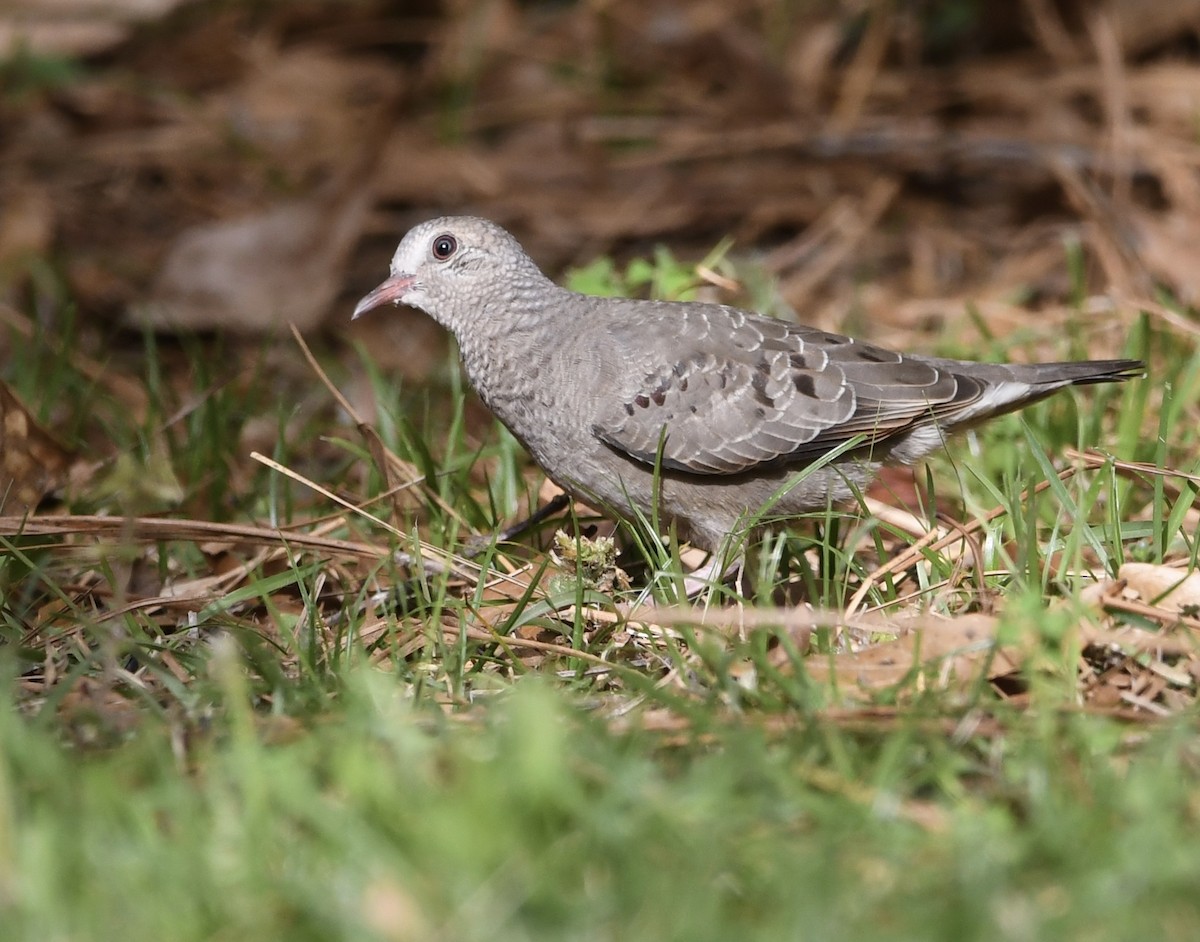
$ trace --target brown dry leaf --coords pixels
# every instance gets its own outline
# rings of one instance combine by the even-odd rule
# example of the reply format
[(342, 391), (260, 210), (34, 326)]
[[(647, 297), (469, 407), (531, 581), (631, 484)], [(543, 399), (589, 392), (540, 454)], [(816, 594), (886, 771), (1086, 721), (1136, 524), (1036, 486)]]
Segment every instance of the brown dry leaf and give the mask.
[(29, 259), (44, 255), (51, 249), (56, 211), (52, 197), (45, 187), (26, 181), (15, 187), (0, 216), (0, 292), (6, 291), (11, 278)]
[[(231, 186), (220, 195), (229, 202), (216, 208), (220, 218), (195, 224), (178, 235), (168, 251), (148, 302), (131, 306), (130, 319), (140, 326), (180, 329), (223, 329), (241, 332), (271, 331), (290, 323), (307, 330), (323, 321), (342, 285), (345, 263), (365, 224), (373, 197), (369, 174), (382, 146), (383, 112), (398, 88), (393, 74), (379, 66), (302, 47), (288, 52), (258, 51), (247, 81), (225, 94), (215, 96), (195, 113), (187, 116), (169, 137), (179, 144), (173, 159), (190, 166), (198, 149), (216, 147), (232, 133), (241, 146), (254, 149), (267, 175), (245, 187)], [(327, 181), (313, 196), (263, 205), (272, 177), (302, 191), (321, 178)]]
[[(1132, 708), (1138, 713), (1154, 716), (1165, 716), (1194, 705), (1200, 666), (1193, 643), (1191, 654), (1168, 653), (1162, 644), (1146, 637), (1150, 632), (1140, 632), (1141, 639), (1126, 632), (1094, 632), (1093, 640), (1083, 648), (1078, 690), (1086, 704), (1104, 709)], [(1138, 641), (1150, 641), (1147, 646)]]
[(158, 188), (135, 187), (110, 206), (93, 210), (106, 213), (107, 242), (71, 255), (71, 281), (83, 302), (126, 308), (129, 319), (141, 326), (262, 332), (289, 321), (309, 327), (323, 319), (342, 284), (345, 262), (362, 229), (371, 202), (370, 179), (388, 124), (384, 117), (400, 86), (397, 72), (380, 64), (303, 47), (281, 52), (264, 42), (246, 47), (247, 73), (233, 86), (194, 100), (180, 98), (156, 109), (138, 99), (137, 127), (116, 126), (90, 136), (80, 149), (96, 178), (141, 179), (144, 172), (164, 180)]
[[(390, 134), (375, 177), (375, 190), (383, 199), (400, 204), (420, 203), (434, 194), (447, 205), (458, 203), (466, 204), (488, 197), (498, 196), (511, 184), (509, 167), (503, 159), (491, 158), (478, 147), (448, 145), (430, 129), (414, 124), (402, 124)], [(563, 174), (563, 161), (557, 159), (545, 169), (557, 177)], [(389, 227), (388, 238), (394, 235)]]
[(1193, 34), (1200, 19), (1200, 2), (1196, 0), (1114, 0), (1106, 6), (1106, 11), (1116, 19), (1115, 27), (1125, 48), (1132, 52), (1139, 52), (1168, 41), (1178, 34)]
[[(223, 94), (210, 96), (188, 120), (202, 130), (210, 146), (233, 140), (238, 147), (251, 150), (255, 161), (243, 163), (245, 171), (256, 165), (266, 194), (282, 185), (305, 191), (319, 180), (353, 177), (364, 187), (390, 124), (385, 117), (400, 88), (398, 72), (381, 63), (304, 46), (280, 51), (264, 43), (247, 47), (250, 68), (244, 80)], [(253, 194), (261, 209), (264, 192)], [(195, 160), (195, 155), (178, 154), (180, 158)], [(222, 196), (226, 198), (237, 189), (232, 186)]]
[(290, 323), (305, 331), (316, 326), (324, 319), (340, 288), (343, 263), (358, 236), (371, 202), (366, 188), (327, 197), (285, 204), (254, 215), (196, 226), (183, 233), (171, 248), (149, 302), (132, 307), (129, 319), (139, 326), (157, 329), (222, 329), (237, 332), (277, 331)]
[(47, 493), (64, 483), (72, 453), (36, 422), (25, 405), (7, 385), (0, 380), (0, 509), (7, 515), (21, 515), (33, 511)]
[[(1131, 105), (1144, 111), (1153, 118), (1149, 128), (1161, 131), (1167, 128), (1185, 131), (1191, 127), (1197, 110), (1200, 106), (1200, 73), (1191, 62), (1169, 60), (1147, 63), (1144, 68), (1130, 72), (1128, 79)], [(1191, 137), (1186, 137), (1174, 145), (1191, 144)]]
[(1200, 301), (1200, 269), (1196, 264), (1195, 246), (1200, 242), (1200, 224), (1191, 213), (1184, 212), (1152, 213), (1136, 211), (1131, 214), (1128, 221), (1135, 230), (1141, 262), (1157, 277), (1184, 303), (1191, 305)]
[(7, 0), (7, 9), (0, 19), (0, 50), (25, 49), (36, 55), (92, 55), (105, 51), (125, 39), (135, 24), (160, 18), (189, 0), (32, 0)]
[(1144, 602), (1172, 612), (1195, 615), (1200, 612), (1200, 572), (1187, 572), (1175, 567), (1141, 563), (1126, 563), (1119, 568), (1118, 577), (1126, 583), (1125, 594), (1132, 594)]
[(75, 740), (82, 745), (94, 745), (111, 741), (125, 736), (140, 724), (144, 716), (144, 711), (139, 701), (123, 695), (103, 681), (90, 677), (79, 677), (60, 702), (58, 715)]
[(816, 680), (825, 681), (835, 678), (844, 690), (878, 691), (897, 685), (918, 668), (936, 679), (939, 686), (967, 683), (977, 678), (982, 666), (990, 662), (989, 677), (1002, 676), (1018, 671), (1019, 662), (1009, 649), (996, 649), (995, 642), (998, 619), (990, 615), (972, 614), (950, 619), (932, 615), (908, 616), (891, 625), (902, 633), (893, 640), (870, 645), (858, 651), (833, 655), (828, 658), (813, 656), (806, 661), (806, 669)]
[(1080, 691), (1087, 704), (1103, 708), (1129, 708), (1148, 716), (1164, 716), (1194, 706), (1200, 671), (1200, 620), (1195, 617), (1200, 598), (1200, 574), (1164, 565), (1129, 563), (1121, 567), (1118, 579), (1108, 579), (1086, 588), (1081, 600), (1111, 612), (1124, 612), (1159, 623), (1162, 627), (1156, 631), (1106, 618), (1097, 623), (1082, 621), (1080, 637), (1084, 655), (1081, 662)]

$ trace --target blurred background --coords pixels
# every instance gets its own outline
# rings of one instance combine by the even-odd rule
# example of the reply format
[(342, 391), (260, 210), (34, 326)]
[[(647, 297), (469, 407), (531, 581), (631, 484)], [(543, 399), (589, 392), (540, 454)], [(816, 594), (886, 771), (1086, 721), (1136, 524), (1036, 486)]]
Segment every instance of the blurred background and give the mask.
[[(286, 329), (291, 322), (337, 357), (355, 340), (402, 383), (446, 378), (453, 367), (440, 330), (408, 310), (347, 322), (355, 300), (381, 279), (397, 240), (411, 224), (439, 213), (480, 213), (511, 229), (552, 277), (603, 256), (621, 263), (666, 244), (679, 259), (698, 261), (726, 236), (744, 271), (778, 286), (766, 306), (814, 324), (914, 350), (1020, 358), (1116, 355), (1139, 308), (1194, 337), (1200, 236), (1200, 3), (1195, 0), (929, 0), (925, 2), (782, 0), (445, 0), (6, 0), (0, 29), (0, 376), (28, 399), (50, 374), (18, 366), (24, 356), (52, 356), (67, 336), (75, 364), (133, 413), (146, 404), (121, 376), (144, 378), (148, 338), (161, 356), (182, 343), (213, 344), (211, 387), (270, 366), (279, 396), (314, 386)], [(79, 443), (94, 435), (85, 409), (66, 391), (36, 398), (31, 417)], [(280, 435), (279, 421), (239, 426), (245, 450)], [(706, 289), (723, 300), (765, 303), (749, 284), (744, 293)], [(346, 379), (347, 394), (370, 415), (371, 397)]]

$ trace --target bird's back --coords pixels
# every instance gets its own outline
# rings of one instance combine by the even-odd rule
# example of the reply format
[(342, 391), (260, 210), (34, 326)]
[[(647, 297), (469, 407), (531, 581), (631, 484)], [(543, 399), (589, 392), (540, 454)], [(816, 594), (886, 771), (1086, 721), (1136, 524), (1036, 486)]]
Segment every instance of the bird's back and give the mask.
[[(592, 431), (609, 446), (650, 464), (660, 455), (664, 467), (693, 474), (739, 474), (757, 467), (807, 463), (854, 437), (888, 450), (900, 448), (897, 460), (913, 461), (937, 445), (941, 433), (967, 426), (1041, 398), (1066, 385), (1124, 380), (1142, 372), (1142, 363), (1130, 360), (1035, 364), (989, 364), (901, 354), (835, 334), (718, 305), (702, 304), (676, 305), (625, 300), (605, 304), (592, 330), (611, 345), (617, 377), (603, 394)], [(922, 429), (936, 432), (911, 437)]]

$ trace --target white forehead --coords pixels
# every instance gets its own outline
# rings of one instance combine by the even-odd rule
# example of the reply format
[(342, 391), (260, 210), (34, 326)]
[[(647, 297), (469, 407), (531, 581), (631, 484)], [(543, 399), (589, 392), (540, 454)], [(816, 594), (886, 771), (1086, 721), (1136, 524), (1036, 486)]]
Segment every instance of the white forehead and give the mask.
[(443, 235), (450, 235), (462, 246), (490, 252), (514, 250), (519, 254), (523, 254), (518, 244), (504, 229), (485, 219), (466, 216), (445, 216), (429, 220), (415, 226), (403, 237), (393, 256), (391, 266), (393, 272), (414, 272), (420, 266), (432, 260), (431, 248), (434, 242)]

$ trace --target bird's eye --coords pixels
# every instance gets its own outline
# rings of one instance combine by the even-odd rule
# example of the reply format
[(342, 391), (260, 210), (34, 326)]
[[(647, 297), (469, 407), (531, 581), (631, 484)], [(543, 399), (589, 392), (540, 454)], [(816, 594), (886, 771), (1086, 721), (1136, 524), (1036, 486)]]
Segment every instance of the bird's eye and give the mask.
[(457, 248), (457, 242), (455, 238), (448, 234), (444, 234), (437, 237), (432, 244), (432, 253), (434, 258), (440, 261), (444, 261), (450, 258), (455, 252)]

